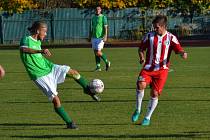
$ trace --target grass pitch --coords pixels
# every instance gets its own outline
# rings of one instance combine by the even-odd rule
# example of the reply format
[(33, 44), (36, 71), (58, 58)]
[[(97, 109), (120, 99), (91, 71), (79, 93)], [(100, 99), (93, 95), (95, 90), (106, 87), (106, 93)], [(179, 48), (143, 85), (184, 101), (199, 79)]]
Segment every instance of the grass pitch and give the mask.
[[(173, 54), (171, 59), (173, 71), (169, 73), (168, 79), (161, 96), (159, 99), (159, 103), (152, 117), (151, 125), (147, 127), (143, 127), (138, 125), (143, 118), (142, 116), (137, 124), (131, 123), (131, 116), (135, 108), (135, 82), (141, 67), (138, 62), (137, 48), (106, 48), (104, 51), (112, 62), (112, 66), (109, 72), (104, 71), (100, 72), (91, 72), (96, 67), (92, 50), (88, 48), (84, 49), (50, 49), (53, 55), (49, 59), (58, 64), (66, 64), (77, 70), (89, 80), (96, 78), (103, 80), (105, 87), (105, 91), (101, 96), (103, 101), (99, 103), (93, 101), (89, 96), (83, 94), (81, 89), (72, 79), (68, 79), (58, 87), (59, 95), (66, 110), (77, 124), (80, 130), (66, 130), (64, 123), (53, 111), (52, 105), (36, 86), (32, 82), (25, 71), (24, 67), (20, 60), (18, 50), (0, 50), (0, 64), (3, 65), (6, 71), (6, 76), (0, 82), (0, 139), (3, 140), (23, 140), (21, 139), (32, 140), (51, 139), (55, 140), (72, 139), (79, 140), (92, 139), (90, 140), (107, 139), (114, 140), (121, 139), (125, 140), (132, 139), (146, 139), (173, 140), (210, 139), (210, 65), (209, 60), (210, 52), (210, 48), (199, 48), (185, 48), (188, 53), (188, 60), (184, 61), (178, 56)], [(146, 89), (143, 104), (143, 116), (145, 113), (149, 98), (149, 89)]]

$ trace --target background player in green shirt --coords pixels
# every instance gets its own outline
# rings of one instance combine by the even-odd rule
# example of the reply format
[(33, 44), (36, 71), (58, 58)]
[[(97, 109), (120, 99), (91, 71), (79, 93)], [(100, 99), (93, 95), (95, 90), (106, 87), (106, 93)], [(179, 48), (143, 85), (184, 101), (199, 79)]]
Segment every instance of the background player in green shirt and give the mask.
[(104, 62), (105, 62), (106, 66), (106, 70), (107, 72), (110, 67), (110, 60), (109, 62), (105, 54), (105, 53), (102, 52), (103, 46), (104, 48), (104, 42), (108, 41), (107, 40), (108, 27), (107, 20), (106, 16), (101, 13), (102, 11), (101, 7), (99, 6), (96, 7), (96, 12), (95, 16), (93, 16), (91, 23), (92, 27), (91, 32), (91, 39), (92, 47), (94, 51), (96, 64), (96, 71), (101, 71), (100, 63), (101, 57)]
[(88, 83), (85, 78), (80, 75), (76, 70), (72, 69), (68, 66), (64, 65), (58, 65), (53, 63), (46, 59), (43, 55), (50, 56), (52, 55), (48, 49), (42, 49), (41, 46), (41, 42), (45, 37), (47, 34), (47, 24), (43, 22), (39, 21), (37, 21), (33, 23), (32, 27), (28, 28), (29, 32), (30, 30), (31, 35), (23, 37), (20, 43), (20, 53), (21, 59), (26, 69), (26, 70), (30, 77), (34, 82), (43, 92), (49, 99), (53, 103), (55, 112), (66, 122), (67, 126), (67, 128), (72, 129), (77, 129), (77, 127), (73, 121), (71, 119), (68, 114), (61, 105), (61, 102), (59, 97), (58, 96), (57, 88), (57, 84), (65, 82), (64, 81), (66, 76), (71, 77), (78, 83), (83, 87), (85, 93), (91, 96), (94, 100), (99, 101), (101, 99), (94, 94), (90, 92), (89, 88)]

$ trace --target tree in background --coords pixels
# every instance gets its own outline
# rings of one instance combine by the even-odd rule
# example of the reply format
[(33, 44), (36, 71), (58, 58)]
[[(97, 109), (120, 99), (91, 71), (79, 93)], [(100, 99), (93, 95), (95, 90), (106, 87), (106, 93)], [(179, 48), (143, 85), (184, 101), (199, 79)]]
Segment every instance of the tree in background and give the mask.
[(183, 15), (191, 13), (190, 14), (192, 17), (194, 13), (201, 13), (207, 11), (205, 10), (210, 10), (210, 0), (1, 0), (0, 3), (0, 10), (6, 11), (9, 13), (20, 13), (24, 11), (25, 10), (39, 8), (69, 8), (73, 7), (82, 8), (94, 8), (97, 4), (101, 5), (103, 9), (113, 10), (114, 9), (122, 9), (132, 7), (139, 7), (144, 10), (149, 9), (165, 9), (170, 7), (172, 10), (172, 12), (180, 13), (180, 11)]
[(174, 0), (174, 2), (172, 3), (170, 12), (176, 14), (173, 16), (177, 16), (175, 15), (180, 14), (181, 16), (190, 17), (191, 21), (192, 24), (192, 20), (195, 14), (205, 14), (209, 12), (210, 8), (210, 0)]
[(31, 0), (1, 0), (0, 3), (0, 11), (5, 11), (10, 14), (15, 13), (21, 13), (25, 10), (34, 9), (38, 8), (38, 4), (35, 1)]

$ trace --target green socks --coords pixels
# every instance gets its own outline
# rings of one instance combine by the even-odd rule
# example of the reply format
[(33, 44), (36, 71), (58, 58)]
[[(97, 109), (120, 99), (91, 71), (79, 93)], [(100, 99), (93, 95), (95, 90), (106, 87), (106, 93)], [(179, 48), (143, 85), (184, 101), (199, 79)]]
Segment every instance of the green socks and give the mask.
[(54, 108), (56, 113), (67, 123), (65, 124), (69, 124), (73, 121), (72, 120), (69, 116), (67, 112), (65, 112), (64, 108), (61, 106), (62, 107)]
[(80, 78), (79, 79), (75, 79), (75, 80), (79, 85), (83, 87), (85, 93), (88, 93), (88, 82), (84, 77), (80, 75)]
[(108, 61), (106, 56), (103, 52), (101, 57), (106, 64), (108, 63)]
[(95, 59), (97, 68), (100, 68), (100, 57), (96, 55), (95, 54)]
[(100, 58), (102, 58), (102, 59), (107, 65), (108, 61), (106, 56), (103, 52), (101, 57), (100, 57), (96, 55), (95, 54), (96, 67), (98, 70), (100, 67)]

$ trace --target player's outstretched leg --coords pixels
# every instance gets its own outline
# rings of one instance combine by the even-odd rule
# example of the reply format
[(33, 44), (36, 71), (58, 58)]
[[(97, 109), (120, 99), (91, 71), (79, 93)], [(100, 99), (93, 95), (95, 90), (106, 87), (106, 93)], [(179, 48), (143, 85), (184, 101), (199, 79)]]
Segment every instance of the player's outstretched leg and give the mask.
[(89, 88), (88, 81), (75, 70), (71, 69), (67, 74), (67, 76), (72, 77), (73, 77), (74, 80), (81, 86), (82, 86), (84, 93), (89, 95), (93, 98), (92, 99), (99, 102), (101, 99), (95, 94), (91, 92)]
[(68, 129), (78, 129), (78, 128), (74, 122), (72, 120), (68, 114), (61, 105), (61, 104), (60, 100), (58, 96), (55, 96), (52, 101), (52, 102), (54, 105), (54, 109), (57, 114), (64, 120), (66, 124)]

